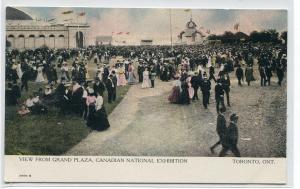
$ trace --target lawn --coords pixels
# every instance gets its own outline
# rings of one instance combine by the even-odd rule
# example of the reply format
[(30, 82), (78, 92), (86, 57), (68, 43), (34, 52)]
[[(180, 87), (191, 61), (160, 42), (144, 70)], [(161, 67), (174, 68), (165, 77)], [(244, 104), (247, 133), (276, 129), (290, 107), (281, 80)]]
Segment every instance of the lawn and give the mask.
[[(59, 155), (64, 153), (73, 146), (79, 142), (88, 135), (91, 131), (85, 124), (84, 120), (80, 117), (71, 114), (64, 116), (58, 114), (58, 110), (54, 107), (49, 108), (48, 114), (44, 115), (27, 115), (23, 117), (17, 115), (17, 107), (10, 107), (5, 107), (5, 155)], [(106, 103), (107, 101), (107, 91), (104, 95), (104, 105), (108, 114), (110, 114), (126, 94), (130, 87), (131, 86), (117, 87), (117, 101), (111, 104)], [(35, 91), (40, 87), (44, 88), (43, 84), (29, 83), (30, 92), (22, 94), (22, 100), (26, 99), (28, 95)]]

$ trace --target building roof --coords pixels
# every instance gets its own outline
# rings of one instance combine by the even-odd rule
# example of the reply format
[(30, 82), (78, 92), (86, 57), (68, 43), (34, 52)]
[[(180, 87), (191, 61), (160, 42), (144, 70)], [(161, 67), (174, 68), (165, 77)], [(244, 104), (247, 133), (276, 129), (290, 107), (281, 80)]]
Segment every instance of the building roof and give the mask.
[(18, 9), (10, 7), (6, 7), (6, 20), (33, 20), (32, 17), (22, 11), (18, 10)]

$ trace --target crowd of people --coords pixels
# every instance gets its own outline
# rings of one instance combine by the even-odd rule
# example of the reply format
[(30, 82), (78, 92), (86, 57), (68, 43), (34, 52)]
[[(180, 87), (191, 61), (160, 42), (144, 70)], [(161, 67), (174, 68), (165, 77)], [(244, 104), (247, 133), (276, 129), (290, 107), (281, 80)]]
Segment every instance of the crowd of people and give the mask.
[[(275, 45), (265, 44), (205, 44), (190, 46), (147, 46), (90, 46), (83, 49), (52, 49), (44, 48), (24, 51), (12, 50), (6, 52), (6, 79), (7, 83), (6, 96), (6, 104), (20, 107), (18, 112), (20, 115), (33, 114), (46, 114), (52, 105), (57, 107), (61, 114), (73, 113), (84, 118), (88, 127), (97, 130), (104, 130), (110, 127), (104, 105), (106, 103), (115, 103), (117, 96), (117, 86), (125, 86), (140, 83), (143, 89), (155, 87), (155, 80), (160, 79), (163, 83), (174, 79), (174, 85), (168, 98), (169, 102), (173, 104), (189, 104), (200, 99), (199, 90), (201, 91), (203, 108), (207, 109), (210, 103), (212, 86), (214, 81), (216, 108), (217, 114), (222, 114), (226, 110), (224, 96), (226, 96), (226, 104), (230, 108), (230, 73), (234, 72), (239, 86), (243, 86), (244, 77), (248, 86), (255, 80), (253, 73), (256, 65), (260, 74), (261, 86), (271, 85), (271, 79), (276, 73), (278, 80), (278, 85), (281, 86), (287, 66), (286, 56), (287, 50), (284, 44)], [(45, 89), (41, 88), (31, 94), (27, 94), (30, 88), (29, 82), (34, 83), (46, 83)], [(238, 157), (239, 153), (236, 147), (224, 147), (220, 156), (225, 155), (225, 151), (232, 150)], [(25, 89), (28, 98), (22, 102), (20, 100)], [(230, 125), (236, 124), (238, 115), (232, 117)], [(94, 75), (89, 68), (91, 65), (96, 68)], [(104, 95), (107, 91), (107, 102), (104, 102)], [(226, 137), (220, 136), (221, 145)], [(226, 129), (231, 131), (230, 126)], [(228, 132), (223, 129), (222, 133)]]

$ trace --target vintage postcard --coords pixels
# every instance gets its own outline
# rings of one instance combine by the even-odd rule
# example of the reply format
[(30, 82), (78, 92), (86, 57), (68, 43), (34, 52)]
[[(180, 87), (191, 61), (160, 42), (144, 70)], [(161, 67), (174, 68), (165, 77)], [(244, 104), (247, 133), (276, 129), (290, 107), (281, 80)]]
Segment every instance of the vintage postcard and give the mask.
[(5, 182), (82, 182), (105, 183), (222, 183), (285, 184), (287, 180), (287, 69), (290, 63), (287, 57), (288, 21), (288, 11), (281, 9), (207, 9), (181, 8), (114, 8), (92, 7), (40, 7), (6, 6), (5, 11), (5, 150)]

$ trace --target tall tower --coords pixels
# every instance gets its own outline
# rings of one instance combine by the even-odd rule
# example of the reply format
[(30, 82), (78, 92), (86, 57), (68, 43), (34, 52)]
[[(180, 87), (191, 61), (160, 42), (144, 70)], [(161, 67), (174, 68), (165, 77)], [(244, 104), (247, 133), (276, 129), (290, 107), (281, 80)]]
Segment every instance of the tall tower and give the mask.
[(191, 20), (187, 22), (185, 26), (185, 29), (179, 33), (178, 37), (182, 42), (183, 37), (187, 38), (186, 39), (187, 44), (194, 44), (196, 41), (196, 37), (199, 36), (202, 38), (202, 37), (206, 37), (205, 36), (201, 31), (197, 30), (197, 26), (195, 22), (194, 22), (191, 17), (190, 19)]

